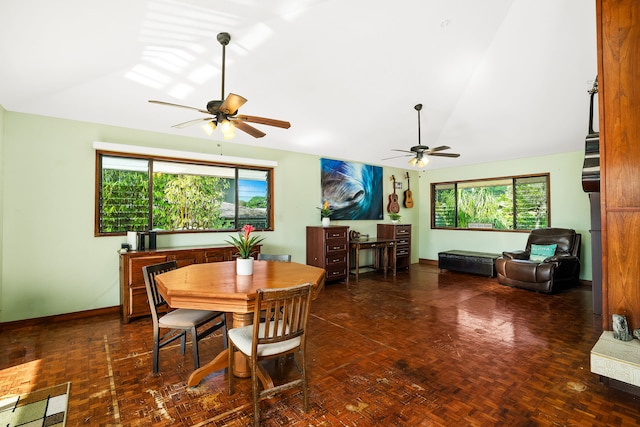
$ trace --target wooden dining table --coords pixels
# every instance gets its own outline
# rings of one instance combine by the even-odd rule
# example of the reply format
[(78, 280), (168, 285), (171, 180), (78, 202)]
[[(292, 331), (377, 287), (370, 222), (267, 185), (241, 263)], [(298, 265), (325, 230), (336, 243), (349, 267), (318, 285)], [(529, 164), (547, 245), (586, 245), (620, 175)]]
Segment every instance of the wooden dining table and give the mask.
[[(292, 262), (254, 261), (253, 274), (249, 276), (236, 275), (236, 261), (194, 264), (176, 269), (156, 276), (158, 290), (172, 308), (202, 309), (232, 313), (233, 327), (240, 327), (252, 324), (257, 289), (285, 288), (310, 282), (313, 287), (311, 298), (315, 299), (324, 286), (325, 270), (321, 268)], [(205, 376), (228, 366), (228, 349), (224, 349), (212, 360), (194, 371), (190, 376), (187, 383), (190, 387), (198, 385)], [(250, 372), (246, 358), (237, 352), (235, 356), (234, 373), (240, 377), (250, 377)], [(273, 387), (272, 379), (260, 377), (265, 388)]]

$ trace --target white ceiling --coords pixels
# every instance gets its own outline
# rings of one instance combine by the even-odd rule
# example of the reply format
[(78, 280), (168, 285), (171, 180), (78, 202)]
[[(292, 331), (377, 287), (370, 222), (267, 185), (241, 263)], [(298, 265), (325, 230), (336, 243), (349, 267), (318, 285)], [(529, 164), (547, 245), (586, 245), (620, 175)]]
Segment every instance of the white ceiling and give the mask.
[(58, 0), (0, 0), (0, 105), (9, 110), (201, 138), (204, 146), (223, 140), (219, 131), (207, 138), (198, 125), (178, 130), (170, 126), (203, 116), (199, 112), (147, 103), (151, 98), (205, 109), (207, 101), (221, 98), (221, 46), (215, 38), (220, 31), (232, 34), (227, 54), (225, 93), (232, 92), (249, 99), (239, 113), (291, 121), (290, 130), (254, 125), (268, 134), (259, 140), (238, 131), (235, 139), (220, 144), (246, 144), (248, 158), (250, 146), (261, 146), (380, 165), (408, 168), (408, 158), (382, 159), (401, 154), (390, 149), (406, 149), (418, 143), (416, 104), (423, 103), (421, 143), (430, 146), (449, 145), (461, 158), (431, 157), (430, 169), (581, 150), (587, 131), (589, 90), (597, 71), (594, 1), (579, 0), (403, 0), (394, 2), (374, 0)]

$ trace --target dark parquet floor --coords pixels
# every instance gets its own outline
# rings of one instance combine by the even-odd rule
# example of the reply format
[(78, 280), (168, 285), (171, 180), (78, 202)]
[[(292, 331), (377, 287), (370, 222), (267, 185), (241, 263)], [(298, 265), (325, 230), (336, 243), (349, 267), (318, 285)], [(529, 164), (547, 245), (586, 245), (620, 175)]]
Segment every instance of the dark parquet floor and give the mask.
[[(302, 412), (300, 391), (262, 401), (262, 426), (627, 426), (640, 424), (640, 398), (602, 385), (597, 375), (590, 373), (589, 353), (601, 333), (601, 317), (592, 313), (590, 287), (579, 287), (557, 295), (543, 295), (499, 285), (494, 278), (440, 271), (432, 265), (412, 265), (411, 270), (386, 279), (376, 273), (366, 274), (348, 288), (342, 283), (329, 284), (313, 303), (308, 344), (310, 387), (310, 412)], [(189, 345), (183, 357), (176, 346), (161, 350), (159, 375), (151, 374), (151, 320), (144, 318), (123, 325), (115, 313), (79, 319), (16, 322), (3, 325), (0, 337), (0, 397), (72, 381), (67, 426), (246, 426), (252, 422), (250, 380), (238, 380), (234, 396), (227, 393), (226, 372), (221, 371), (206, 377), (198, 387), (186, 387), (186, 380), (192, 369)], [(201, 342), (201, 360), (209, 360), (223, 348), (219, 334)]]

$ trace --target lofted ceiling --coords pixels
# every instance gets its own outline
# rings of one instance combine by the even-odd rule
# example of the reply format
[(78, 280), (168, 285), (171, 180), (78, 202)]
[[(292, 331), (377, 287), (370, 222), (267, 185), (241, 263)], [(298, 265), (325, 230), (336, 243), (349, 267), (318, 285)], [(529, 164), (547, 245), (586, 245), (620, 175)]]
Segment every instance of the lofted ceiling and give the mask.
[[(249, 158), (251, 147), (258, 146), (409, 169), (407, 156), (383, 161), (418, 143), (416, 104), (421, 104), (421, 143), (431, 147), (448, 145), (460, 158), (432, 157), (428, 168), (439, 168), (582, 150), (587, 131), (589, 91), (597, 72), (594, 1), (577, 0), (408, 0), (393, 2), (374, 0), (112, 0), (2, 1), (0, 15), (0, 104), (7, 110), (201, 138), (203, 144), (244, 144)], [(260, 140), (238, 131), (233, 140), (223, 140), (219, 130), (208, 138), (198, 125), (178, 130), (170, 126), (204, 116), (199, 112), (147, 103), (150, 98), (204, 109), (208, 101), (221, 99), (221, 46), (215, 38), (220, 31), (232, 34), (226, 53), (225, 93), (233, 92), (249, 99), (239, 113), (291, 121), (291, 129), (254, 125), (268, 134)]]

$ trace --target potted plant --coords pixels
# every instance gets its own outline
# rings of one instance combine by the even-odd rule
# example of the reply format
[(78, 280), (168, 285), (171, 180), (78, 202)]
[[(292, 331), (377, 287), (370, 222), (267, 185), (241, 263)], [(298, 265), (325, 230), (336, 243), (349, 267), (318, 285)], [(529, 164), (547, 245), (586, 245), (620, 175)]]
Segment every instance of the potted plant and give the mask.
[(325, 201), (320, 209), (321, 216), (322, 220), (322, 227), (326, 227), (330, 225), (330, 217), (333, 212), (329, 205), (329, 201)]
[(251, 275), (253, 271), (253, 258), (251, 255), (257, 245), (265, 239), (259, 236), (251, 236), (251, 233), (256, 229), (251, 225), (245, 224), (239, 233), (239, 238), (231, 236), (231, 241), (225, 241), (235, 247), (239, 256), (236, 261), (236, 271), (238, 275)]
[(399, 213), (390, 212), (389, 215), (390, 220), (391, 218), (391, 222), (395, 224), (396, 223), (400, 220), (401, 216)]

